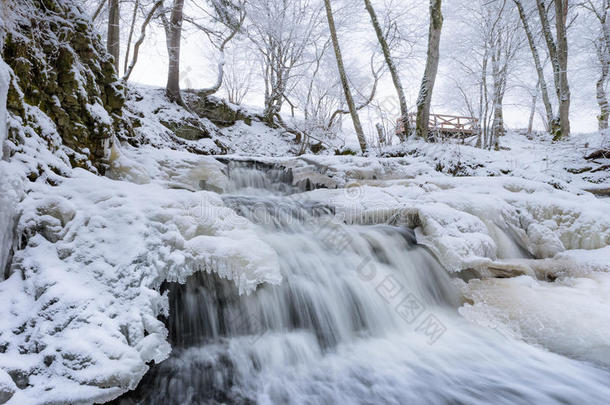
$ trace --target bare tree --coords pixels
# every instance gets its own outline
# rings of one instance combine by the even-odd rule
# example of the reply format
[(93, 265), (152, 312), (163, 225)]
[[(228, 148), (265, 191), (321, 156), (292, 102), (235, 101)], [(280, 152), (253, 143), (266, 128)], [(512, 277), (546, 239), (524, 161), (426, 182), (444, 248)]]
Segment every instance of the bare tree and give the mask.
[(108, 53), (113, 56), (115, 70), (118, 75), (119, 71), (120, 49), (120, 17), (119, 0), (108, 0), (109, 4), (108, 13), (107, 47)]
[(596, 98), (600, 109), (600, 113), (598, 117), (598, 128), (601, 130), (607, 129), (609, 120), (610, 110), (609, 104), (605, 89), (610, 72), (610, 62), (608, 62), (608, 55), (610, 52), (610, 48), (601, 36), (595, 43), (596, 54), (600, 64), (600, 75), (596, 83)]
[[(134, 52), (132, 60), (130, 64), (125, 68), (125, 72), (122, 80), (126, 82), (129, 78), (136, 64), (138, 59), (139, 49), (141, 45), (145, 38), (146, 29), (152, 19), (157, 12), (163, 5), (163, 0), (157, 0), (147, 15), (145, 19), (142, 24), (140, 36), (136, 42), (134, 46)], [(126, 53), (126, 58), (130, 54)]]
[[(370, 94), (359, 104), (355, 105), (355, 110), (359, 111), (370, 105), (373, 100), (374, 100), (382, 70), (382, 68), (376, 68), (374, 58), (375, 60), (375, 54), (373, 54), (370, 60), (370, 64), (371, 74), (373, 78), (373, 83), (371, 87)], [(342, 115), (350, 114), (350, 111), (342, 108), (339, 108), (332, 113), (328, 122), (327, 127), (329, 128), (333, 126), (338, 116)], [(357, 89), (356, 90), (357, 93), (361, 93)], [(361, 94), (358, 94), (362, 97), (365, 97)]]
[(336, 29), (331, 7), (330, 0), (324, 0), (328, 24), (335, 54), (336, 62), (344, 93), (356, 133), (363, 154), (367, 152), (367, 145), (363, 130), (354, 101), (349, 85), (347, 75), (345, 70), (340, 47), (338, 40)]
[(571, 95), (567, 77), (568, 61), (568, 46), (566, 26), (567, 28), (568, 0), (555, 0), (555, 21), (557, 41), (557, 55), (559, 70), (559, 116), (561, 131), (559, 138), (568, 137), (570, 134), (570, 123), (569, 116)]
[(522, 4), (521, 0), (513, 0), (518, 10), (520, 18), (532, 55), (538, 79), (538, 87), (541, 93), (543, 104), (545, 109), (547, 124), (546, 124), (553, 134), (557, 131), (557, 128), (553, 129), (551, 126), (555, 123), (553, 111), (544, 74), (544, 70), (537, 47), (535, 38), (529, 24), (528, 19)]
[(265, 89), (265, 101), (264, 116), (269, 123), (274, 123), (277, 118), (287, 95), (288, 90), (292, 86), (299, 67), (311, 63), (305, 57), (306, 51), (310, 45), (323, 36), (321, 14), (323, 9), (318, 0), (248, 0), (247, 5), (247, 11), (249, 18), (248, 36), (257, 49), (260, 55)]
[(417, 102), (417, 113), (416, 132), (418, 136), (424, 139), (428, 140), (428, 128), (431, 99), (438, 69), (439, 57), (439, 50), (441, 31), (443, 22), (443, 18), (441, 8), (441, 0), (430, 0), (430, 18), (428, 44), (427, 59), (424, 73)]
[(405, 95), (398, 71), (391, 54), (389, 46), (374, 9), (370, 1), (371, 0), (364, 0), (366, 8), (368, 12), (384, 57), (386, 63), (392, 79), (392, 81), (398, 97), (401, 114), (403, 131), (399, 135), (401, 141), (404, 141), (409, 132), (409, 124), (408, 109)]
[(139, 5), (139, 0), (135, 0), (130, 27), (128, 38), (126, 46), (126, 50), (124, 64), (124, 72), (126, 72), (128, 67), (130, 52), (131, 44), (135, 27), (137, 17), (137, 13)]
[(168, 70), (168, 78), (166, 88), (166, 96), (173, 102), (184, 105), (181, 95), (179, 82), (180, 78), (180, 52), (183, 17), (184, 0), (174, 0), (171, 9), (171, 13), (169, 19), (162, 13), (163, 24), (166, 35), (166, 43), (168, 54), (169, 65)]
[(559, 131), (553, 135), (555, 140), (569, 136), (570, 132), (569, 112), (570, 102), (570, 91), (567, 78), (568, 46), (566, 33), (567, 17), (567, 13), (568, 9), (566, 0), (561, 0), (555, 1), (555, 21), (557, 40), (553, 37), (550, 24), (549, 11), (544, 0), (536, 0), (538, 11), (547, 48), (553, 69), (555, 88), (559, 105)]
[(536, 113), (538, 94), (538, 90), (540, 86), (540, 81), (539, 79), (535, 87), (532, 92), (531, 96), (530, 115), (529, 115), (527, 131), (528, 136), (532, 134), (535, 115)]
[(230, 102), (234, 104), (240, 105), (248, 94), (251, 88), (255, 66), (251, 62), (253, 55), (246, 50), (232, 46), (227, 50), (228, 60), (225, 69), (225, 73), (223, 81), (224, 90)]
[(460, 31), (463, 36), (448, 39), (450, 48), (454, 50), (453, 63), (457, 64), (456, 73), (451, 78), (454, 84), (448, 97), (458, 98), (465, 113), (472, 117), (478, 117), (479, 128), (476, 146), (486, 148), (497, 147), (499, 138), (505, 133), (504, 114), (504, 99), (514, 75), (524, 42), (524, 36), (521, 30), (515, 28), (519, 23), (519, 17), (515, 9), (506, 6), (511, 0), (501, 0), (493, 2), (481, 0), (476, 2), (470, 2), (454, 10), (460, 20)]
[(192, 3), (203, 12), (201, 14), (207, 17), (202, 22), (198, 19), (190, 17), (185, 17), (185, 21), (189, 22), (207, 35), (213, 47), (217, 49), (219, 54), (218, 59), (216, 80), (211, 87), (200, 90), (197, 94), (201, 97), (207, 97), (217, 92), (221, 87), (223, 83), (225, 70), (225, 51), (227, 46), (242, 29), (246, 17), (245, 0), (206, 0), (206, 2), (211, 8), (210, 12), (196, 2)]
[(100, 1), (93, 14), (92, 15), (92, 21), (95, 21), (99, 16), (108, 2), (108, 0), (100, 0)]
[(600, 130), (607, 129), (610, 112), (609, 104), (606, 92), (606, 87), (610, 73), (610, 20), (607, 15), (610, 13), (610, 0), (587, 0), (580, 4), (591, 13), (599, 23), (598, 35), (592, 40), (600, 70), (598, 79), (596, 82), (596, 98), (600, 109), (600, 113), (598, 117), (598, 126)]
[(505, 134), (503, 107), (503, 102), (507, 87), (507, 83), (511, 66), (515, 59), (522, 43), (522, 38), (518, 31), (513, 28), (518, 23), (512, 12), (506, 8), (506, 1), (504, 0), (499, 7), (492, 11), (497, 14), (490, 38), (491, 63), (492, 67), (493, 91), (492, 96), (493, 110), (492, 139), (488, 146), (498, 147), (499, 138)]

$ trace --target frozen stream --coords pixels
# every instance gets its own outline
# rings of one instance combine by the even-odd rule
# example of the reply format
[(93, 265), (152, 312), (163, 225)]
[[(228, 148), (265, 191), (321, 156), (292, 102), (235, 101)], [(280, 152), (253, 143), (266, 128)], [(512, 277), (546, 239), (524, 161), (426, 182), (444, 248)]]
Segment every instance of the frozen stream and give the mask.
[(278, 254), (283, 280), (279, 286), (262, 286), (249, 296), (238, 296), (233, 284), (208, 273), (197, 273), (184, 285), (166, 284), (170, 300), (170, 316), (167, 323), (173, 348), (170, 358), (150, 370), (137, 389), (116, 401), (121, 404), (212, 404), (216, 403), (305, 404), (543, 404), (607, 403), (610, 396), (610, 372), (593, 365), (564, 357), (472, 324), (457, 314), (462, 299), (452, 280), (425, 248), (416, 245), (414, 235), (410, 229), (380, 225), (368, 226), (339, 224), (332, 220), (332, 207), (295, 201), (290, 195), (298, 191), (282, 181), (282, 173), (232, 165), (229, 177), (232, 183), (231, 192), (222, 197), (226, 205), (258, 225), (261, 236)]

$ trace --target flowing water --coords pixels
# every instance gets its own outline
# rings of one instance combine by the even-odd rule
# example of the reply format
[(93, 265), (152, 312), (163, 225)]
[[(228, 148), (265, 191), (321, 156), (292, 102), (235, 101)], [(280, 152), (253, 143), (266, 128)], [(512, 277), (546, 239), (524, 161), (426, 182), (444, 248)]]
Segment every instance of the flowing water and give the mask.
[(563, 357), (505, 336), (494, 330), (477, 327), (459, 316), (460, 297), (453, 281), (425, 248), (417, 246), (413, 232), (409, 229), (385, 225), (365, 226), (339, 224), (332, 220), (332, 206), (297, 201), (290, 196), (303, 188), (290, 186), (290, 175), (279, 170), (232, 163), (228, 166), (233, 188), (224, 198), (226, 204), (258, 225), (261, 236), (278, 254), (283, 280), (278, 286), (263, 285), (249, 296), (239, 296), (232, 283), (207, 273), (197, 273), (184, 285), (166, 284), (170, 300), (170, 316), (167, 323), (174, 351), (169, 359), (153, 367), (135, 391), (119, 399), (116, 403), (169, 404), (481, 404), (606, 403), (610, 397), (610, 372), (592, 365)]

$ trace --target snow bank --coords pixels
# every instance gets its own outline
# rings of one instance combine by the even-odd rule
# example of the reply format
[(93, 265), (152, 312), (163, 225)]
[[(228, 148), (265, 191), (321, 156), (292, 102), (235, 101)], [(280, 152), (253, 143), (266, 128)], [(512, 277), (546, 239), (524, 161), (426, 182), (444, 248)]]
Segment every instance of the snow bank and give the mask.
[[(560, 354), (610, 367), (610, 299), (608, 295), (610, 288), (610, 273), (592, 273), (587, 276), (557, 280), (552, 283), (536, 280), (528, 276), (506, 279), (471, 280), (464, 288), (464, 294), (470, 302), (458, 310), (461, 314), (472, 321), (486, 326), (497, 325), (509, 333)], [(607, 254), (606, 260), (610, 258)]]
[(9, 68), (0, 57), (0, 274), (3, 274), (8, 262), (13, 240), (13, 231), (16, 214), (16, 206), (23, 196), (23, 179), (17, 170), (4, 160), (3, 155), (4, 146), (7, 132), (7, 113), (6, 102), (10, 79)]
[[(341, 168), (342, 177), (334, 173), (331, 166), (321, 167), (313, 164), (307, 166), (311, 172), (317, 172), (335, 180), (337, 184), (343, 184), (346, 188), (333, 190), (320, 189), (299, 195), (299, 199), (309, 199), (335, 206), (337, 214), (346, 222), (369, 224), (390, 222), (415, 228), (419, 242), (429, 246), (448, 270), (457, 271), (468, 269), (486, 270), (497, 259), (551, 258), (567, 250), (603, 248), (610, 243), (610, 208), (607, 201), (598, 199), (588, 194), (579, 195), (556, 189), (548, 184), (508, 176), (500, 177), (452, 177), (428, 171), (419, 164), (401, 165), (388, 159), (369, 164), (364, 172), (357, 166), (351, 169)], [(281, 162), (285, 167), (303, 167), (295, 163)], [(311, 179), (316, 179), (315, 175), (307, 175)]]
[(121, 148), (116, 147), (112, 149), (110, 170), (107, 175), (111, 178), (141, 184), (147, 184), (153, 182), (165, 188), (180, 189), (193, 191), (206, 190), (220, 193), (227, 190), (229, 181), (223, 170), (225, 166), (213, 158), (208, 156), (194, 154), (187, 152), (168, 149), (159, 149), (149, 146), (143, 146), (136, 148), (126, 145)]
[(219, 168), (211, 158), (192, 156), (190, 160), (182, 161), (183, 152), (165, 151), (153, 157), (155, 149), (137, 151), (148, 156), (142, 163), (134, 160), (139, 154), (124, 155), (112, 170), (117, 176), (133, 179), (133, 173), (140, 169), (150, 179), (139, 184), (96, 176), (82, 169), (74, 169), (72, 175), (54, 187), (40, 183), (31, 184), (32, 189), (20, 205), (22, 213), (18, 226), (19, 240), (28, 242), (14, 255), (11, 277), (0, 284), (0, 345), (6, 348), (0, 359), (0, 368), (7, 371), (20, 389), (11, 400), (15, 403), (34, 403), (41, 397), (50, 402), (85, 402), (109, 400), (134, 387), (147, 370), (146, 362), (165, 360), (171, 349), (166, 340), (167, 331), (157, 317), (168, 310), (167, 298), (158, 292), (164, 280), (184, 282), (195, 271), (217, 272), (221, 277), (232, 280), (241, 293), (249, 293), (260, 283), (278, 283), (281, 279), (276, 253), (258, 237), (254, 226), (224, 205), (218, 194), (207, 191), (194, 191), (171, 184), (187, 184), (198, 176), (200, 159), (207, 160), (207, 167)]
[(610, 172), (607, 168), (610, 159), (585, 160), (585, 156), (602, 147), (607, 140), (603, 133), (575, 134), (565, 140), (556, 143), (549, 134), (536, 134), (529, 138), (524, 134), (514, 131), (509, 131), (500, 139), (502, 150), (485, 150), (465, 144), (447, 143), (437, 144), (411, 139), (407, 143), (388, 147), (382, 154), (392, 156), (405, 156), (409, 159), (422, 159), (429, 163), (436, 171), (457, 176), (508, 176), (522, 178), (545, 183), (557, 188), (577, 192), (584, 190), (602, 188), (610, 182)]
[(236, 153), (255, 156), (280, 156), (293, 155), (295, 147), (294, 135), (288, 133), (280, 130), (271, 128), (263, 123), (258, 121), (254, 121), (249, 125), (242, 121), (238, 121), (235, 125), (222, 129), (221, 132), (226, 138), (225, 142), (227, 143), (231, 152)]
[[(164, 89), (139, 85), (129, 87), (126, 101), (127, 115), (133, 122), (138, 141), (144, 144), (149, 144), (162, 149), (183, 149), (198, 153), (210, 154), (221, 153), (218, 128), (206, 118), (201, 118), (192, 112), (168, 100), (165, 96)], [(181, 138), (174, 133), (181, 130), (192, 131), (196, 139)]]
[[(150, 144), (158, 148), (185, 149), (194, 153), (215, 154), (233, 153), (254, 156), (296, 156), (298, 146), (294, 135), (281, 128), (273, 128), (260, 121), (261, 117), (260, 111), (252, 107), (245, 107), (233, 105), (213, 97), (209, 97), (209, 105), (198, 99), (195, 94), (187, 93), (183, 94), (185, 101), (191, 106), (189, 110), (167, 100), (164, 94), (164, 89), (139, 85), (130, 87), (126, 104), (130, 112), (131, 118), (136, 124), (135, 131), (143, 144)], [(226, 119), (233, 120), (228, 122), (213, 121), (227, 114)], [(194, 139), (190, 139), (191, 134)]]

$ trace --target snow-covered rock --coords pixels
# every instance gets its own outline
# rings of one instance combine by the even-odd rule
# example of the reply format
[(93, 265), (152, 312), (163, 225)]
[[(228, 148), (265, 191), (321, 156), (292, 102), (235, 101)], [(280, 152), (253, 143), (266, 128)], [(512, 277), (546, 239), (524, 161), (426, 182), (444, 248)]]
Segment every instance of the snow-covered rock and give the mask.
[[(20, 206), (22, 213), (18, 226), (19, 240), (27, 242), (15, 254), (10, 278), (0, 284), (0, 342), (6, 350), (0, 357), (0, 367), (13, 375), (24, 376), (14, 403), (32, 403), (40, 396), (66, 402), (74, 401), (81, 395), (88, 401), (110, 399), (135, 386), (148, 368), (146, 362), (164, 360), (170, 352), (165, 326), (156, 317), (167, 313), (167, 297), (160, 294), (160, 286), (165, 280), (182, 282), (195, 271), (215, 272), (221, 277), (233, 280), (240, 293), (249, 293), (261, 282), (278, 283), (281, 279), (275, 252), (259, 239), (254, 226), (225, 206), (217, 193), (171, 188), (161, 179), (142, 184), (99, 177), (81, 169), (75, 169), (72, 176), (55, 187), (36, 183)], [(166, 170), (177, 170), (170, 161)]]
[(0, 369), (0, 404), (3, 404), (10, 400), (11, 398), (17, 390), (17, 387), (12, 379), (4, 370)]

